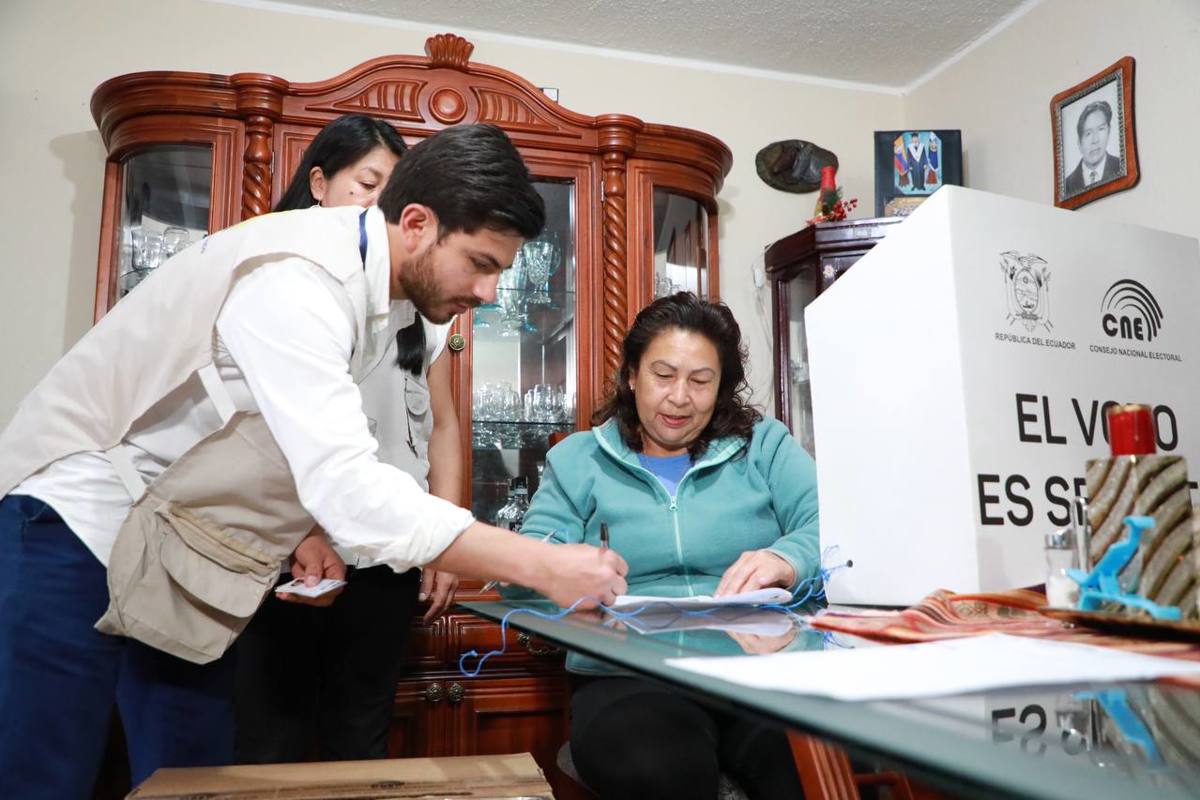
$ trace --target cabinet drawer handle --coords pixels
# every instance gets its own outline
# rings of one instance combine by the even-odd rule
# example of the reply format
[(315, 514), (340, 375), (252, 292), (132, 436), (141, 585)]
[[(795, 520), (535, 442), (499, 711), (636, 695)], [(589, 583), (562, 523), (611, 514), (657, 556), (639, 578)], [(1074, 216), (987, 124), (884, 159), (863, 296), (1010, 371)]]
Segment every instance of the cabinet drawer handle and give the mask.
[(438, 703), (444, 698), (445, 694), (443, 687), (440, 683), (434, 682), (427, 687), (424, 694), (427, 702), (432, 703)]
[(465, 695), (465, 689), (459, 682), (454, 682), (449, 685), (447, 692), (447, 696), (451, 704), (456, 704), (462, 701)]
[(522, 632), (517, 637), (518, 644), (524, 648), (530, 654), (536, 656), (543, 656), (552, 655), (562, 651), (560, 648), (548, 645), (542, 646), (534, 645), (530, 634)]

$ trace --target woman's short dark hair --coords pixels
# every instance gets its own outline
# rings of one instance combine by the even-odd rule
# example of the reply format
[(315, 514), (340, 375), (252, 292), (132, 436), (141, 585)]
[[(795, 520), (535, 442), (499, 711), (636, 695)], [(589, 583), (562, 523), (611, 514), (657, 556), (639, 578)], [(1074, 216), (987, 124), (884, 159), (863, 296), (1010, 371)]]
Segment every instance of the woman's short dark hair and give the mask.
[(396, 224), (405, 207), (413, 203), (431, 207), (439, 220), (439, 238), (455, 232), (475, 233), (481, 229), (515, 232), (527, 240), (540, 235), (545, 223), (544, 202), (533, 186), (529, 170), (507, 135), (495, 125), (469, 124), (447, 128), (418, 143), (399, 161), (377, 202), (389, 223)]
[(729, 308), (724, 303), (706, 301), (689, 292), (679, 292), (656, 300), (641, 310), (624, 339), (622, 350), (623, 356), (610, 396), (592, 417), (592, 425), (598, 425), (614, 417), (623, 440), (635, 451), (641, 451), (643, 446), (635, 396), (629, 383), (651, 341), (667, 331), (678, 330), (697, 333), (708, 339), (718, 352), (721, 374), (713, 415), (709, 423), (688, 449), (693, 459), (699, 458), (714, 439), (734, 436), (749, 440), (761, 414), (749, 404), (745, 367), (747, 349), (742, 340), (739, 326)]
[(399, 133), (386, 121), (363, 114), (347, 114), (333, 120), (324, 127), (306, 148), (302, 161), (296, 170), (287, 188), (272, 210), (279, 211), (307, 208), (318, 203), (310, 189), (310, 174), (313, 168), (320, 167), (327, 180), (343, 169), (353, 165), (381, 145), (399, 157), (403, 155), (407, 148)]

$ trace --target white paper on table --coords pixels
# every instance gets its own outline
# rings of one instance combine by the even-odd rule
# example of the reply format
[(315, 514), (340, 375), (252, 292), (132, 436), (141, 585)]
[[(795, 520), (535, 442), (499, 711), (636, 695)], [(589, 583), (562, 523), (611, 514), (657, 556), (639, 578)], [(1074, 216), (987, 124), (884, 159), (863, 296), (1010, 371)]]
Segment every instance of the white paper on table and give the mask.
[(705, 610), (709, 613), (693, 613), (666, 606), (655, 605), (647, 607), (643, 612), (608, 620), (608, 624), (624, 625), (643, 633), (656, 633), (704, 629), (711, 629), (729, 632), (762, 636), (781, 636), (787, 634), (795, 624), (791, 616), (785, 612), (759, 608), (726, 606)]
[(790, 652), (746, 657), (700, 657), (667, 659), (667, 663), (676, 668), (755, 688), (825, 696), (843, 700), (876, 700), (944, 696), (998, 688), (1149, 679), (1167, 676), (1200, 674), (1200, 663), (1136, 654), (1105, 647), (998, 634), (986, 635), (927, 643), (859, 649)]
[(687, 597), (669, 597), (645, 595), (619, 595), (610, 607), (612, 610), (621, 611), (650, 606), (660, 606), (690, 610), (731, 606), (753, 606), (773, 604), (789, 604), (792, 599), (791, 593), (781, 588), (767, 588), (714, 598), (708, 595), (702, 595)]

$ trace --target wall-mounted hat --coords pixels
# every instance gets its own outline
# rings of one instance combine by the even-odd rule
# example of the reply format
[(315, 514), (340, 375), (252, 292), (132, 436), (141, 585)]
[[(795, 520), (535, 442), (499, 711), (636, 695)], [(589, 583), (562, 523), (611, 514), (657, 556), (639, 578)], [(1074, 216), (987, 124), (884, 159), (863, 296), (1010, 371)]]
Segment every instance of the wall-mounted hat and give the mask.
[(785, 140), (772, 143), (761, 149), (756, 156), (756, 170), (761, 179), (771, 187), (791, 193), (808, 193), (820, 188), (822, 167), (829, 166), (837, 167), (839, 162), (834, 153), (808, 141), (800, 140)]

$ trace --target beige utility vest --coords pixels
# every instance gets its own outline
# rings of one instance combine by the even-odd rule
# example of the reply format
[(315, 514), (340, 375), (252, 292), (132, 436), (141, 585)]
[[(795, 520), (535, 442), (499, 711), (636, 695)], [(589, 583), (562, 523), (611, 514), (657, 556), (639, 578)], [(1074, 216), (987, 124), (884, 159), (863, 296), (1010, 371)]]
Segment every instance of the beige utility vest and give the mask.
[[(299, 256), (324, 269), (346, 293), (340, 300), (352, 308), (357, 335), (350, 372), (360, 374), (368, 295), (359, 238), (366, 236), (361, 208), (342, 209), (313, 209), (266, 215), (212, 235), (170, 260), (111, 310), (53, 368), (24, 400), (0, 439), (0, 496), (54, 461), (82, 451), (105, 451), (135, 502), (116, 539), (108, 567), (109, 609), (95, 626), (104, 633), (128, 636), (192, 662), (204, 664), (221, 656), (241, 632), (279, 576), (280, 566), (315, 523), (300, 503), (291, 471), (260, 413), (235, 410), (213, 365), (216, 319), (235, 282), (262, 264)], [(194, 375), (198, 375), (223, 420), (222, 428), (198, 442), (146, 487), (120, 443), (141, 415)]]

